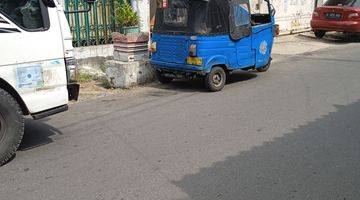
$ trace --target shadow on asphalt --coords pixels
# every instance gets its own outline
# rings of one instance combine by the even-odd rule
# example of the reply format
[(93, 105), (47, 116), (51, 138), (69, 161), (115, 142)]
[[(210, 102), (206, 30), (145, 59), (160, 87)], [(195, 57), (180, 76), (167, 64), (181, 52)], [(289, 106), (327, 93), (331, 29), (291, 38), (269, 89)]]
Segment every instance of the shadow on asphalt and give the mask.
[(336, 106), (337, 111), (298, 128), (282, 137), (247, 151), (213, 164), (210, 168), (202, 168), (198, 173), (185, 176), (182, 180), (172, 182), (194, 200), (237, 200), (241, 199), (248, 200), (252, 199), (281, 200), (296, 199), (303, 200), (307, 199), (320, 200), (340, 200), (360, 199), (360, 125), (359, 121), (360, 113), (360, 101), (346, 106)]
[(48, 144), (54, 142), (51, 138), (52, 136), (57, 135), (62, 135), (62, 133), (57, 129), (47, 124), (42, 121), (36, 121), (31, 119), (27, 119), (25, 125), (25, 129), (24, 136), (19, 148), (20, 151), (25, 151), (31, 149)]
[[(182, 92), (208, 92), (208, 91), (205, 87), (202, 79), (198, 78), (197, 79), (187, 80), (174, 80), (172, 83), (168, 84), (163, 84), (151, 86), (156, 88), (170, 90)], [(255, 72), (249, 71), (243, 71), (239, 70), (234, 72), (229, 76), (226, 84), (228, 85), (248, 81), (257, 77), (258, 76)]]
[(360, 37), (359, 35), (353, 35), (340, 33), (334, 32), (330, 32), (325, 35), (324, 38), (320, 39), (316, 38), (314, 34), (314, 33), (311, 32), (310, 34), (301, 34), (296, 36), (296, 37), (301, 38), (305, 38), (313, 41), (320, 42), (328, 44), (336, 44), (340, 45), (352, 43), (359, 43), (360, 41), (359, 39)]

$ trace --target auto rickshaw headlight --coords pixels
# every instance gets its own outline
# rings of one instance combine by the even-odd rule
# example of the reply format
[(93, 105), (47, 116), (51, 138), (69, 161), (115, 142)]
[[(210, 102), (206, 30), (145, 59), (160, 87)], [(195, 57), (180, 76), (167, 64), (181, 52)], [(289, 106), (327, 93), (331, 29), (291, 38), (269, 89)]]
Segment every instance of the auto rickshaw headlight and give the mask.
[(195, 44), (191, 44), (189, 48), (189, 55), (192, 57), (196, 57), (197, 55), (197, 45)]
[(202, 58), (196, 57), (188, 57), (187, 60), (187, 64), (192, 65), (200, 66), (204, 63), (203, 62)]
[(156, 42), (152, 42), (150, 46), (150, 49), (152, 53), (155, 53), (157, 50), (157, 43)]

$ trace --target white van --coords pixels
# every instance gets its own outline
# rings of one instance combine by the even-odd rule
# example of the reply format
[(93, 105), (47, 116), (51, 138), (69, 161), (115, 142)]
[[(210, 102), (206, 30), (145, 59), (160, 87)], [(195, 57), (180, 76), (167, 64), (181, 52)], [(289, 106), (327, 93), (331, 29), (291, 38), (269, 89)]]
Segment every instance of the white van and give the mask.
[(0, 165), (4, 164), (10, 158), (14, 155), (21, 141), (24, 131), (24, 115), (31, 115), (35, 120), (68, 110), (68, 102), (72, 100), (77, 100), (79, 91), (79, 86), (76, 82), (76, 69), (72, 43), (72, 35), (62, 7), (56, 0), (0, 0)]

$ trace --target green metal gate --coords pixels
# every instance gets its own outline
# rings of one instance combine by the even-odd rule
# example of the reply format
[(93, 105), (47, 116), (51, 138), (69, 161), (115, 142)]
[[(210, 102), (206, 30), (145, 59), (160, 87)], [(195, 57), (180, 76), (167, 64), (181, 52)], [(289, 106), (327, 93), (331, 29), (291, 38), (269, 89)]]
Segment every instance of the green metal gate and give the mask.
[[(108, 44), (112, 43), (112, 39), (111, 34), (116, 30), (115, 15), (115, 7), (116, 3), (123, 3), (125, 0), (99, 0), (94, 3), (90, 12), (86, 13), (78, 13), (66, 14), (67, 20), (68, 20), (73, 37), (73, 43), (74, 47), (85, 46), (97, 45), (104, 44)], [(86, 9), (88, 5), (82, 0), (65, 0), (65, 11), (81, 10)]]

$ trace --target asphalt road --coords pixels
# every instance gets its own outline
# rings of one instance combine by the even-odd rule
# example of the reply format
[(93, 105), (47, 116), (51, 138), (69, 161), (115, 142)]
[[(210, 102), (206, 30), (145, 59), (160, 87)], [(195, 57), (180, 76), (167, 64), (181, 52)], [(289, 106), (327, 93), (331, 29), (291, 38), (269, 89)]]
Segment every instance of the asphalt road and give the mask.
[(112, 96), (72, 105), (70, 111), (41, 121), (27, 120), (25, 137), (20, 150), (12, 161), (0, 169), (0, 200), (7, 200), (113, 200), (241, 200), (285, 200), (289, 199), (308, 200), (356, 200), (360, 198), (360, 44), (344, 42), (316, 52), (294, 55), (274, 55), (275, 61), (268, 73), (243, 72), (233, 74), (229, 83), (221, 93), (209, 93), (204, 90), (200, 81), (185, 82), (179, 81), (167, 86), (154, 84)]

